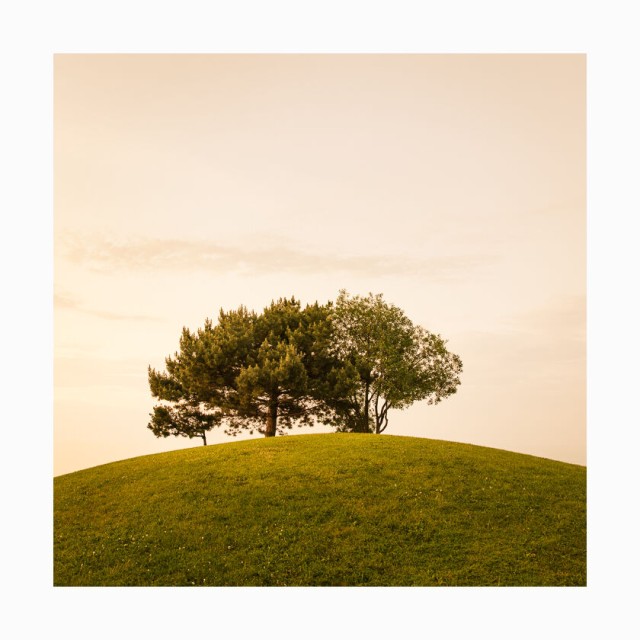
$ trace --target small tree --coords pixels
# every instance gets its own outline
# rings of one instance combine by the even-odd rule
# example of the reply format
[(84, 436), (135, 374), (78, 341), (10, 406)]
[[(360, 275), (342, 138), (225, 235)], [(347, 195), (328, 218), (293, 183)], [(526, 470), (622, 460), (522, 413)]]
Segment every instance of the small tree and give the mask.
[(420, 400), (427, 400), (429, 404), (435, 404), (455, 392), (460, 382), (459, 376), (462, 370), (462, 362), (458, 356), (447, 351), (446, 342), (441, 337), (413, 324), (398, 307), (385, 303), (381, 294), (350, 297), (343, 289), (339, 294), (332, 316), (334, 342), (333, 351), (342, 364), (341, 368), (334, 371), (334, 383), (337, 391), (331, 403), (341, 430), (381, 433), (388, 427), (388, 413), (390, 409), (403, 409)]
[(210, 412), (200, 405), (190, 405), (186, 402), (181, 401), (172, 406), (158, 405), (154, 407), (149, 427), (157, 437), (182, 436), (191, 438), (196, 437), (202, 438), (203, 444), (207, 446), (206, 433), (221, 422), (221, 412)]

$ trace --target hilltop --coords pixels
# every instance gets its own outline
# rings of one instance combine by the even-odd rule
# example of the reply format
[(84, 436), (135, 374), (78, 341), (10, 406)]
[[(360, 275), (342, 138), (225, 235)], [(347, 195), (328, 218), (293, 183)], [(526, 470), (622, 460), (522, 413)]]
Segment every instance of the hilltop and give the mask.
[(54, 585), (299, 585), (529, 585), (586, 585), (586, 467), (489, 448), (418, 438), (361, 434), (317, 434), (242, 441), (133, 458), (54, 478)]

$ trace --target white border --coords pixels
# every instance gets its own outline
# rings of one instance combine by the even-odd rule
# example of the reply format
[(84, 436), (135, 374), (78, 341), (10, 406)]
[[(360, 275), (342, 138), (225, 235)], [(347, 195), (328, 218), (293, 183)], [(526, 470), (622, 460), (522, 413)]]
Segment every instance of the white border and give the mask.
[[(635, 511), (637, 480), (634, 474), (638, 425), (637, 393), (638, 331), (636, 220), (638, 213), (638, 46), (634, 3), (611, 0), (607, 3), (546, 1), (352, 2), (257, 2), (76, 1), (3, 3), (0, 13), (1, 79), (2, 257), (5, 310), (1, 316), (5, 350), (3, 386), (5, 463), (2, 470), (6, 498), (2, 542), (7, 562), (3, 579), (9, 593), (4, 627), (45, 631), (68, 638), (144, 636), (162, 638), (195, 634), (274, 637), (325, 636), (401, 637), (413, 634), (502, 638), (575, 637), (580, 634), (622, 636), (637, 625), (632, 622), (634, 582), (637, 575)], [(51, 120), (52, 54), (56, 52), (296, 52), (587, 53), (589, 130), (588, 307), (589, 587), (573, 589), (59, 589), (51, 588), (51, 369), (52, 217)]]

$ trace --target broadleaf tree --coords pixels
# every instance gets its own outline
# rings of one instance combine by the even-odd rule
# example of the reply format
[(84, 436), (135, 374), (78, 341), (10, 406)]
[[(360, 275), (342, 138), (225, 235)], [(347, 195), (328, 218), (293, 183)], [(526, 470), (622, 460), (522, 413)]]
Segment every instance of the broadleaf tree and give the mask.
[(456, 392), (461, 380), (462, 362), (460, 358), (446, 349), (446, 340), (411, 322), (401, 309), (384, 301), (382, 295), (352, 296), (342, 289), (332, 311), (333, 339), (333, 353), (343, 366), (333, 372), (336, 388), (341, 390), (328, 399), (334, 411), (339, 430), (381, 433), (388, 427), (390, 409), (403, 409), (418, 401), (425, 400), (431, 405)]

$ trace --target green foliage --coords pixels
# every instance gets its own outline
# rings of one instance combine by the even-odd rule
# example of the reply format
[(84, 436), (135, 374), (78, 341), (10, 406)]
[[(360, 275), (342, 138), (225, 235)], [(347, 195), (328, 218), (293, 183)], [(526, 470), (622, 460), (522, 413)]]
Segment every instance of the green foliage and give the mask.
[(586, 584), (586, 468), (489, 448), (416, 438), (354, 434), (320, 434), (236, 442), (146, 456), (114, 463), (54, 478), (54, 585), (169, 586), (318, 586), (322, 585), (373, 586), (557, 586)]
[(192, 405), (183, 401), (178, 401), (173, 406), (159, 405), (154, 407), (149, 427), (157, 437), (175, 436), (198, 437), (202, 438), (204, 446), (206, 443), (206, 432), (221, 422), (221, 412), (210, 412), (198, 405)]
[(296, 424), (312, 424), (316, 417), (322, 415), (322, 403), (317, 398), (321, 384), (317, 378), (327, 372), (318, 340), (326, 340), (330, 330), (327, 307), (314, 304), (302, 309), (299, 301), (292, 298), (275, 301), (259, 315), (242, 307), (235, 311), (221, 311), (216, 326), (208, 318), (203, 328), (193, 333), (184, 327), (180, 342), (180, 351), (166, 360), (166, 374), (149, 368), (149, 381), (152, 394), (165, 403), (155, 408), (149, 428), (158, 436), (181, 435), (192, 437), (191, 422), (181, 419), (187, 406), (191, 417), (206, 415), (205, 430), (223, 422), (226, 426), (226, 432), (235, 436), (241, 429), (255, 429), (267, 436), (275, 436), (278, 431)]
[(205, 432), (217, 425), (224, 424), (227, 433), (235, 435), (242, 429), (255, 429), (269, 437), (297, 425), (311, 425), (320, 420), (335, 425), (339, 431), (382, 432), (387, 428), (389, 409), (402, 409), (419, 400), (436, 403), (456, 391), (462, 366), (460, 357), (447, 352), (444, 339), (413, 324), (398, 307), (385, 303), (381, 295), (351, 298), (342, 290), (335, 304), (301, 306), (295, 298), (277, 300), (258, 314), (241, 306), (235, 311), (220, 311), (217, 325), (207, 318), (203, 328), (193, 333), (184, 327), (180, 340), (180, 350), (166, 360), (166, 373), (149, 368), (149, 381), (152, 395), (163, 402), (154, 408), (149, 428), (158, 436), (181, 435), (206, 439)]
[(403, 409), (420, 400), (427, 400), (429, 404), (435, 404), (455, 392), (460, 382), (459, 376), (462, 370), (462, 362), (458, 356), (447, 351), (445, 340), (412, 323), (398, 307), (384, 302), (382, 294), (350, 297), (343, 289), (338, 297), (332, 316), (334, 346), (332, 351), (343, 364), (342, 368), (335, 372), (335, 393), (333, 402), (328, 398), (334, 409), (342, 430), (381, 433), (388, 427), (388, 410)]

